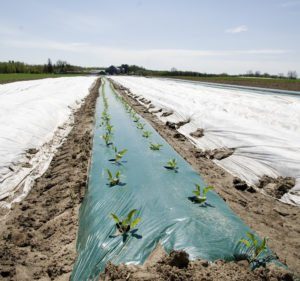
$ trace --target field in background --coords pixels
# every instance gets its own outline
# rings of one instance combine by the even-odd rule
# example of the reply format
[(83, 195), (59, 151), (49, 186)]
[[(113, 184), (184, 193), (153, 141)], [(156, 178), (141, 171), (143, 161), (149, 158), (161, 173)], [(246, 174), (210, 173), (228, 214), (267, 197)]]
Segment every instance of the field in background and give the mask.
[(82, 76), (85, 74), (39, 74), (21, 73), (10, 73), (6, 74), (0, 74), (0, 84), (2, 84), (19, 81), (29, 80), (33, 80), (47, 78), (67, 77), (78, 76)]
[(300, 79), (276, 79), (272, 78), (246, 77), (232, 77), (228, 76), (210, 77), (202, 77), (180, 76), (170, 76), (167, 78), (182, 79), (196, 81), (216, 83), (230, 84), (234, 85), (249, 86), (256, 87), (269, 88), (287, 90), (296, 91), (300, 91)]
[[(280, 79), (270, 78), (248, 77), (236, 77), (228, 76), (206, 77), (180, 76), (168, 76), (152, 75), (150, 76), (158, 77), (179, 79), (195, 81), (204, 82), (219, 83), (236, 85), (257, 87), (278, 89), (294, 91), (300, 91), (300, 79)], [(20, 73), (0, 74), (0, 84), (2, 84), (19, 81), (29, 80), (33, 80), (47, 78), (67, 77), (78, 76), (82, 76), (86, 74), (40, 74)]]

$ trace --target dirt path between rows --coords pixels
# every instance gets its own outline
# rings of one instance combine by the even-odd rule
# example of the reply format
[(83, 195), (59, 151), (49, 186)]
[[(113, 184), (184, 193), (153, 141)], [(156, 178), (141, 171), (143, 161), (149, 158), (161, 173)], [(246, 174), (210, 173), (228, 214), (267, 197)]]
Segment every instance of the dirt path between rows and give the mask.
[(115, 87), (118, 91), (134, 109), (150, 123), (156, 130), (180, 155), (190, 163), (197, 172), (199, 172), (208, 185), (213, 185), (217, 193), (223, 198), (236, 214), (240, 216), (244, 222), (248, 225), (262, 237), (270, 237), (268, 245), (283, 263), (287, 264), (290, 269), (298, 275), (300, 272), (300, 213), (298, 207), (285, 204), (273, 198), (264, 195), (251, 189), (248, 191), (240, 191), (235, 188), (233, 184), (234, 177), (217, 165), (211, 160), (203, 157), (199, 157), (199, 152), (192, 143), (184, 137), (179, 138), (176, 130), (171, 129), (164, 124), (154, 114), (150, 113), (144, 105), (142, 105), (133, 98), (128, 96), (124, 90), (130, 91), (119, 85), (113, 83)]
[(2, 224), (0, 230), (0, 280), (18, 280), (22, 281), (33, 280), (68, 280), (76, 257), (75, 245), (78, 226), (78, 211), (84, 195), (87, 181), (87, 175), (92, 144), (92, 133), (96, 100), (99, 94), (100, 79), (97, 79), (81, 107), (74, 115), (74, 126), (63, 144), (58, 150), (45, 174), (37, 180), (27, 198), (20, 203), (15, 205)]

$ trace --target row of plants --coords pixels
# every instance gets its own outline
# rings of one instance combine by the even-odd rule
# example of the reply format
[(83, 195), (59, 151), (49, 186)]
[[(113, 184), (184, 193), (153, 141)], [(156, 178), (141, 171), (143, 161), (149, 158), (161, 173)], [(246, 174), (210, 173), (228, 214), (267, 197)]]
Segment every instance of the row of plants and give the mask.
[[(264, 265), (275, 257), (272, 255), (267, 253), (267, 242), (268, 238), (266, 237), (261, 241), (258, 240), (253, 233), (247, 232), (246, 237), (239, 240), (240, 253), (234, 257), (239, 260), (242, 259), (246, 259), (251, 264), (252, 268)], [(102, 136), (103, 139), (106, 146), (113, 149), (115, 156), (111, 161), (118, 165), (124, 165), (121, 161), (127, 152), (127, 149), (119, 150), (117, 148), (113, 143), (113, 133), (114, 127), (110, 124), (111, 117), (108, 112), (108, 102), (103, 91), (103, 99), (104, 109), (101, 118), (101, 126), (104, 126), (106, 131)], [(115, 223), (117, 231), (117, 235), (128, 235), (128, 233), (134, 233), (136, 227), (141, 220), (141, 218), (137, 216), (137, 209), (132, 209), (125, 217), (119, 218), (116, 214), (112, 213), (111, 216)], [(145, 125), (137, 114), (122, 96), (117, 95), (114, 90), (117, 99), (121, 101), (124, 106), (126, 111), (130, 116), (133, 122), (136, 123), (136, 128), (142, 131), (142, 137), (150, 139), (152, 132), (145, 130)], [(195, 190), (192, 191), (194, 196), (189, 198), (192, 202), (203, 205), (207, 204), (207, 193), (215, 188), (212, 186), (201, 187), (199, 184), (195, 184)], [(112, 187), (120, 184), (121, 173), (119, 170), (114, 174), (108, 168), (107, 170), (109, 186)], [(179, 169), (176, 159), (170, 159), (164, 167), (169, 170), (175, 171), (177, 173)], [(149, 148), (153, 151), (158, 151), (162, 148), (162, 144), (154, 143), (150, 141), (149, 144)]]
[[(109, 160), (118, 166), (122, 165), (122, 160), (126, 153), (127, 153), (127, 149), (120, 150), (115, 146), (113, 141), (114, 127), (111, 123), (111, 117), (108, 111), (109, 106), (108, 105), (108, 100), (106, 96), (104, 91), (102, 91), (103, 105), (103, 110), (101, 116), (101, 121), (100, 125), (104, 128), (105, 132), (103, 133), (102, 138), (106, 147), (114, 152), (114, 158)], [(117, 231), (117, 235), (126, 235), (135, 228), (138, 223), (139, 223), (141, 219), (140, 217), (136, 217), (137, 209), (132, 209), (123, 220), (116, 215), (117, 214), (111, 213), (111, 216), (115, 223)], [(108, 176), (108, 186), (113, 187), (121, 184), (121, 172), (122, 171), (118, 170), (114, 173), (109, 169), (107, 167), (106, 171)]]

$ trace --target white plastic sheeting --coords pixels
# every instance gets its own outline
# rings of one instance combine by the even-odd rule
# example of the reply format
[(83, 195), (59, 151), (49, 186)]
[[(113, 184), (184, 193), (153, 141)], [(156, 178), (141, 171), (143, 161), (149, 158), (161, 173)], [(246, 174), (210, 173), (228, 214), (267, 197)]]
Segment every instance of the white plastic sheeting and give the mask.
[[(132, 93), (144, 97), (152, 102), (156, 109), (160, 108), (175, 112), (168, 117), (160, 117), (161, 113), (156, 114), (161, 120), (177, 122), (191, 118), (191, 122), (181, 127), (178, 131), (187, 137), (201, 149), (212, 149), (225, 147), (236, 148), (233, 155), (220, 161), (213, 160), (219, 165), (231, 173), (251, 184), (256, 184), (261, 176), (268, 175), (272, 177), (283, 176), (296, 177), (296, 185), (291, 191), (282, 197), (281, 201), (300, 206), (300, 96), (275, 93), (269, 93), (243, 89), (215, 87), (191, 82), (176, 81), (169, 79), (160, 79), (136, 77), (110, 77), (115, 81), (130, 89)], [(189, 135), (198, 128), (203, 128), (205, 135), (197, 140)]]
[[(84, 97), (89, 93), (89, 89), (95, 80), (95, 77), (72, 77), (68, 78), (45, 79), (32, 81), (18, 82), (0, 85), (0, 207), (10, 207), (13, 202), (20, 201), (29, 191), (35, 179), (45, 172), (57, 148), (71, 129), (73, 118), (73, 110), (79, 107)], [(37, 153), (28, 153), (28, 149), (33, 149), (37, 149)]]

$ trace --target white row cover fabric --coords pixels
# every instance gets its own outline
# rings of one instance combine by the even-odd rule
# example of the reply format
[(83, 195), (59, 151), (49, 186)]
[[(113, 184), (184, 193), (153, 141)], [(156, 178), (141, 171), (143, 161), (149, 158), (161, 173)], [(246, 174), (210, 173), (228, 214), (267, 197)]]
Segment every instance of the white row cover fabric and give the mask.
[[(73, 111), (80, 106), (82, 100), (89, 94), (89, 89), (95, 80), (95, 77), (70, 77), (66, 78), (54, 78), (30, 81), (18, 82), (0, 85), (0, 207), (10, 207), (11, 203), (19, 201), (28, 193), (35, 179), (46, 171), (57, 148), (71, 129), (73, 117)], [(29, 149), (36, 149), (37, 153), (26, 153)]]
[[(199, 83), (180, 81), (169, 79), (162, 79), (122, 76), (110, 78), (126, 87), (134, 94), (139, 95), (151, 101), (156, 109), (160, 108), (175, 112), (168, 117), (161, 117), (161, 112), (156, 115), (163, 121), (179, 122), (190, 118), (191, 122), (181, 127), (178, 131), (187, 137), (198, 147), (202, 149), (212, 149), (226, 147), (235, 149), (234, 155), (219, 161), (213, 161), (234, 175), (239, 177), (252, 185), (256, 184), (262, 175), (268, 175), (272, 177), (289, 176), (296, 178), (296, 185), (291, 191), (282, 197), (281, 201), (300, 206), (300, 96), (283, 94), (277, 92), (262, 92), (249, 89), (241, 89), (206, 85)], [(190, 133), (198, 128), (204, 129), (204, 136), (198, 139), (191, 137)]]

